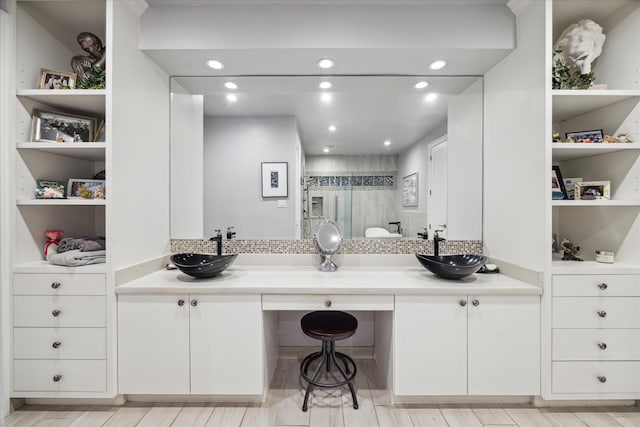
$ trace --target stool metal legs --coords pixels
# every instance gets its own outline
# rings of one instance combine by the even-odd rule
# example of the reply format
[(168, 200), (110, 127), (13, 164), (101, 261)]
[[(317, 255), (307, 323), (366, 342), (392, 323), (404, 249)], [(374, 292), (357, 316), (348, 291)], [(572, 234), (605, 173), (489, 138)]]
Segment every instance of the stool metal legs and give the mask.
[[(300, 372), (303, 379), (308, 382), (303, 403), (302, 410), (306, 412), (308, 408), (308, 403), (309, 395), (313, 387), (330, 388), (338, 387), (347, 384), (352, 397), (354, 410), (359, 407), (352, 381), (355, 377), (357, 369), (355, 363), (350, 357), (343, 353), (335, 351), (335, 342), (332, 340), (322, 340), (322, 350), (309, 355), (301, 362)], [(322, 383), (318, 382), (318, 377), (321, 371), (322, 366), (326, 364), (326, 372), (330, 371), (331, 361), (337, 368), (344, 380), (333, 383)], [(310, 378), (308, 372), (310, 364), (317, 359), (321, 359)]]

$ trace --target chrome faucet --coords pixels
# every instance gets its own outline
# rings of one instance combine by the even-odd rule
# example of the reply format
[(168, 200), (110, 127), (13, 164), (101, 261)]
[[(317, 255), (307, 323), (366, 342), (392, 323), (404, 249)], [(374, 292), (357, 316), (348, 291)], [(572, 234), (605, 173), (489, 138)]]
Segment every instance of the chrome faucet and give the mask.
[(438, 256), (439, 254), (439, 243), (442, 242), (446, 241), (446, 239), (439, 236), (439, 232), (445, 231), (443, 230), (435, 230), (434, 233), (434, 239), (433, 237), (434, 243), (434, 256)]
[(212, 241), (216, 241), (217, 243), (217, 255), (220, 256), (222, 255), (222, 239), (223, 237), (220, 229), (215, 229), (217, 230), (213, 230), (216, 232), (216, 236), (210, 238), (209, 240)]

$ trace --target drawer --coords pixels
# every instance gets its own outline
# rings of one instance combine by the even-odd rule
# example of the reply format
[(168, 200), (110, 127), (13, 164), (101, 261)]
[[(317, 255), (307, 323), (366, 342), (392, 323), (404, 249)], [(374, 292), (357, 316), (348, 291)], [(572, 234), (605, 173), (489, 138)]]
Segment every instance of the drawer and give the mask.
[(106, 283), (106, 279), (104, 274), (91, 274), (64, 273), (60, 274), (13, 274), (13, 295), (105, 295)]
[(13, 332), (14, 346), (14, 359), (88, 359), (101, 360), (106, 359), (106, 328), (14, 328)]
[(552, 342), (553, 360), (560, 361), (615, 360), (640, 361), (640, 329), (554, 329)]
[(262, 297), (262, 310), (336, 310), (373, 311), (392, 311), (394, 308), (394, 295), (319, 295), (297, 294), (264, 294)]
[(73, 392), (106, 392), (106, 360), (14, 360), (14, 391)]
[(553, 275), (553, 296), (640, 296), (640, 275)]
[(13, 311), (14, 327), (106, 327), (105, 296), (13, 296)]
[(604, 362), (552, 362), (552, 393), (578, 393), (582, 394), (595, 393), (640, 393), (640, 362), (626, 361), (608, 361)]
[(553, 297), (552, 320), (553, 328), (579, 328), (583, 329), (602, 328), (640, 328), (640, 297), (604, 297), (600, 298), (594, 297)]

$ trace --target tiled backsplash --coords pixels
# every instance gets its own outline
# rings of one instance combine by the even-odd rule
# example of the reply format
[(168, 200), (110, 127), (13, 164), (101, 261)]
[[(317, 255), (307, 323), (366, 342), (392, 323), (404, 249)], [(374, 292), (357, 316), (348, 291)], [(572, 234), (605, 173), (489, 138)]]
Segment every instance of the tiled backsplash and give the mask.
[[(353, 240), (345, 240), (342, 248), (338, 253), (347, 254), (411, 254), (418, 253), (433, 254), (433, 240), (403, 239), (355, 239)], [(223, 240), (223, 254), (237, 253), (243, 254), (313, 254), (318, 252), (311, 238), (302, 240)], [(216, 253), (216, 242), (204, 240), (173, 239), (171, 243), (171, 252), (175, 252)], [(453, 240), (440, 243), (440, 254), (464, 254), (468, 253), (481, 254), (483, 245), (482, 241), (470, 240)]]

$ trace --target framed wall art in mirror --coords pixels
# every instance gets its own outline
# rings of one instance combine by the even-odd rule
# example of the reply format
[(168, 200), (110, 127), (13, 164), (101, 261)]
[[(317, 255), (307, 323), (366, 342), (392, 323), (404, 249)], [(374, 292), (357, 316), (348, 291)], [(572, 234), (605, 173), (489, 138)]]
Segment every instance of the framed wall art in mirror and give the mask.
[(261, 162), (262, 182), (262, 198), (270, 198), (277, 197), (284, 198), (288, 197), (288, 162)]
[(418, 173), (417, 172), (403, 177), (402, 192), (402, 203), (403, 207), (413, 207), (418, 206)]

